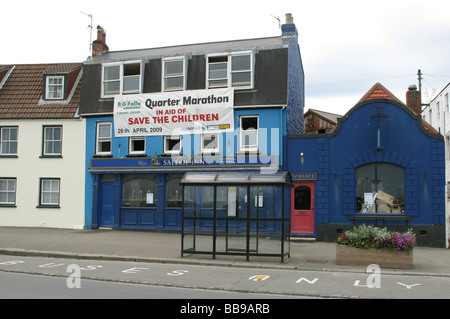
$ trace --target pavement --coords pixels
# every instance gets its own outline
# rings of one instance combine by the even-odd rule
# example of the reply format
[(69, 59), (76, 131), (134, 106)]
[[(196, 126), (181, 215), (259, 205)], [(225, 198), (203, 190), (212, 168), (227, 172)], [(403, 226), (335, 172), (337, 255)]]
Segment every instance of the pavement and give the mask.
[[(290, 258), (286, 257), (283, 263), (279, 257), (250, 256), (250, 260), (246, 261), (245, 257), (228, 255), (224, 256), (217, 256), (214, 260), (211, 255), (187, 254), (181, 255), (181, 232), (105, 229), (70, 229), (48, 228), (8, 227), (0, 227), (0, 255), (29, 256), (42, 256), (56, 258), (64, 258), (148, 262), (175, 264), (188, 264), (233, 267), (319, 271), (333, 271), (366, 272), (366, 266), (336, 265), (336, 243), (292, 240), (290, 244)], [(450, 277), (450, 249), (444, 248), (415, 247), (413, 251), (413, 269), (392, 269), (382, 268), (382, 273), (414, 275), (439, 276)]]

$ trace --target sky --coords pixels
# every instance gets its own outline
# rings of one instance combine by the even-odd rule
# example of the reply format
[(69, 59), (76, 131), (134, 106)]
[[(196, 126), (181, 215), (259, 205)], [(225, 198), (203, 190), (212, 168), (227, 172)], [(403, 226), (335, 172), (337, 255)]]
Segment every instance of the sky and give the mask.
[(318, 0), (314, 1), (296, 0), (230, 0), (224, 1), (190, 0), (155, 1), (129, 0), (124, 2), (97, 0), (58, 1), (50, 0), (15, 0), (3, 3), (0, 21), (0, 64), (16, 64), (70, 62), (81, 62), (87, 59), (91, 41), (90, 14), (93, 18), (92, 40), (96, 40), (96, 26), (100, 25), (106, 30), (106, 42), (111, 51), (138, 49), (208, 42), (278, 36), (282, 33), (278, 22), (285, 23), (285, 13), (291, 13), (298, 31), (300, 48), (305, 75), (305, 111), (310, 108), (343, 115), (352, 108), (367, 91), (377, 82), (382, 84), (403, 102), (409, 85), (418, 83), (418, 69), (422, 71), (422, 102), (427, 103), (450, 82), (450, 0), (379, 0), (375, 1), (357, 0)]

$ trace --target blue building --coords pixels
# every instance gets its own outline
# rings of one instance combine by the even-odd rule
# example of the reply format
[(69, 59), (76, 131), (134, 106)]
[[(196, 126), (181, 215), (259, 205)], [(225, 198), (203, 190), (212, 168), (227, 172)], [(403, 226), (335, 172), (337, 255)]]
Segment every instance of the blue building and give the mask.
[[(284, 171), (286, 167), (286, 135), (303, 134), (304, 78), (297, 31), (289, 14), (282, 28), (282, 35), (274, 37), (123, 51), (109, 51), (103, 30), (99, 25), (97, 39), (93, 43), (93, 57), (84, 62), (79, 114), (86, 119), (86, 228), (106, 227), (130, 229), (180, 230), (182, 219), (182, 178), (186, 172), (246, 172), (267, 173)], [(200, 205), (207, 210), (214, 203), (226, 206), (228, 192), (219, 192), (215, 198), (211, 190), (204, 188)]]
[[(334, 241), (340, 233), (360, 223), (376, 224), (400, 231), (412, 228), (418, 236), (418, 244), (445, 248), (445, 170), (444, 141), (442, 136), (422, 119), (414, 110), (420, 110), (420, 105), (405, 105), (378, 82), (367, 93), (346, 115), (339, 119), (336, 127), (330, 134), (321, 134), (289, 135), (287, 142), (287, 170), (291, 173), (294, 183), (291, 199), (292, 203), (291, 225), (293, 234), (314, 236), (320, 241)], [(410, 90), (407, 94), (407, 101), (420, 101), (420, 99), (411, 99), (410, 95), (418, 94), (418, 91)]]

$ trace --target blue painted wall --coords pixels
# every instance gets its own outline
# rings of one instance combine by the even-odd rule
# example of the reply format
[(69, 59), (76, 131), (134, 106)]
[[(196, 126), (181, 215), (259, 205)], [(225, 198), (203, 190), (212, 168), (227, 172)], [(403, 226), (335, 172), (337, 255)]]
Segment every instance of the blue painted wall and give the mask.
[[(405, 214), (412, 217), (408, 225), (445, 225), (445, 166), (444, 141), (441, 135), (430, 133), (424, 129), (420, 117), (414, 114), (405, 106), (396, 102), (385, 100), (372, 100), (358, 105), (348, 112), (339, 123), (337, 128), (332, 134), (318, 135), (289, 136), (287, 143), (288, 152), (287, 167), (290, 172), (302, 172), (315, 171), (319, 175), (315, 184), (315, 219), (316, 229), (318, 224), (352, 224), (348, 217), (356, 213), (356, 168), (369, 163), (384, 162), (399, 165), (405, 169)], [(389, 117), (380, 120), (382, 151), (378, 151), (378, 132), (377, 112), (374, 107), (382, 106), (382, 114)], [(304, 153), (304, 164), (300, 160), (300, 153)], [(385, 223), (396, 224), (392, 220)]]

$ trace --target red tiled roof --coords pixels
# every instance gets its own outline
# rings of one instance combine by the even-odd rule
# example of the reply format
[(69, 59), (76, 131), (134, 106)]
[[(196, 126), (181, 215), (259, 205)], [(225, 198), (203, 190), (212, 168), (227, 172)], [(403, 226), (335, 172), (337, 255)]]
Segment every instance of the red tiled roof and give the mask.
[(373, 99), (384, 99), (393, 100), (402, 104), (404, 104), (387, 89), (382, 85), (380, 83), (376, 83), (359, 101), (357, 104), (358, 104), (365, 101)]
[[(67, 89), (68, 93), (72, 92), (73, 87), (76, 83), (76, 79), (81, 71), (82, 67), (82, 63), (67, 63), (65, 64), (46, 64), (14, 65), (0, 65), (0, 84), (5, 78), (11, 69), (14, 68), (7, 78), (0, 90), (0, 119), (21, 119), (28, 118), (32, 119), (47, 118), (73, 118), (78, 110), (81, 85), (81, 81), (78, 82), (73, 95), (68, 97), (70, 101), (43, 101), (42, 99), (44, 80), (43, 74), (56, 73), (63, 73), (68, 75)], [(4, 72), (5, 68), (8, 71)]]

